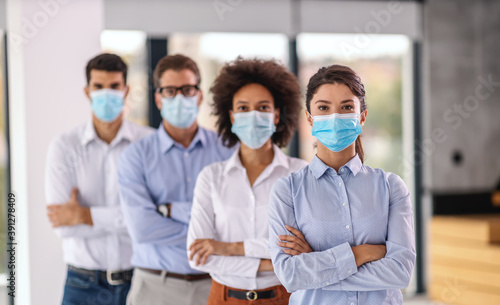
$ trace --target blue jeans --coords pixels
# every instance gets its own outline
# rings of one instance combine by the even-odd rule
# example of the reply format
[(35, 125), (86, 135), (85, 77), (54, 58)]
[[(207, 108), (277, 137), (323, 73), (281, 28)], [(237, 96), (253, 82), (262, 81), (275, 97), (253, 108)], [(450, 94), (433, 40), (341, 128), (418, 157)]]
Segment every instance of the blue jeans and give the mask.
[(130, 288), (130, 282), (119, 285), (111, 285), (104, 279), (99, 276), (100, 271), (95, 271), (95, 274), (91, 276), (79, 273), (72, 270), (68, 270), (64, 291), (62, 305), (125, 305), (128, 292)]

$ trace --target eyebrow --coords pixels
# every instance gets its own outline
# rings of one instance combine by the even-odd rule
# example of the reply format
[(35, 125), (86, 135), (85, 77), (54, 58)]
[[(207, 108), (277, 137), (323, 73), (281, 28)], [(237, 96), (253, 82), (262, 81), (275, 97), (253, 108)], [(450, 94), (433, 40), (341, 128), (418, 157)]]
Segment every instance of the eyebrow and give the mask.
[[(257, 104), (271, 104), (271, 102), (267, 100), (265, 100), (257, 102)], [(238, 101), (235, 103), (239, 104), (239, 103), (243, 104), (247, 104), (250, 102), (244, 101)]]
[[(321, 103), (332, 104), (330, 101), (324, 100), (318, 100), (313, 104)], [(340, 104), (342, 104), (352, 102), (354, 103), (354, 100), (350, 99), (346, 99), (348, 100), (341, 101)]]
[(322, 99), (315, 101), (315, 103), (313, 104), (322, 103), (331, 104), (331, 102), (326, 100), (320, 100)]

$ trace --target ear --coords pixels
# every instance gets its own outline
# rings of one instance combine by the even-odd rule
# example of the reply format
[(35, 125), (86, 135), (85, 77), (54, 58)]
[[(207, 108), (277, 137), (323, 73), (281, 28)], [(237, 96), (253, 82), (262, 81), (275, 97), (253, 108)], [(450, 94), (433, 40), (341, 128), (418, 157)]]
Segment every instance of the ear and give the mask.
[(160, 93), (155, 90), (154, 96), (155, 98), (155, 102), (157, 107), (161, 112), (162, 104), (162, 98), (160, 94)]
[(90, 93), (89, 90), (88, 86), (85, 86), (84, 88), (84, 92), (87, 98), (91, 101)]
[(360, 125), (363, 126), (366, 120), (367, 114), (368, 109), (367, 111), (367, 109), (361, 113), (360, 116)]
[(310, 126), (313, 126), (313, 120), (310, 115), (307, 109), (306, 109), (304, 113), (305, 113), (306, 117), (307, 120)]
[(203, 92), (200, 88), (199, 93), (199, 94), (197, 106), (200, 107), (201, 104), (203, 100)]
[(280, 120), (280, 109), (278, 108), (274, 110), (276, 111), (275, 112), (274, 125), (278, 125), (278, 124)]

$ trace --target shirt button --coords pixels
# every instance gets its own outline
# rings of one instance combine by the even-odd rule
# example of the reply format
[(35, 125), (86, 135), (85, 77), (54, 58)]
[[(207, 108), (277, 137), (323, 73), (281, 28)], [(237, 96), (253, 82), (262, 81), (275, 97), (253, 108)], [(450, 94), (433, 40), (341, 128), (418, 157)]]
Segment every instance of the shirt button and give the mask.
[(191, 182), (191, 178), (189, 177), (188, 176), (186, 180), (188, 181), (186, 182)]
[(351, 302), (350, 305), (355, 305), (354, 302)]
[(250, 220), (254, 220), (254, 219), (253, 215), (251, 218), (250, 216)]
[(349, 229), (350, 226), (348, 225), (346, 225), (346, 229)]
[(342, 205), (342, 206), (346, 206), (346, 205), (345, 201)]
[(189, 153), (187, 152), (185, 152), (184, 155), (184, 157), (187, 157), (185, 158), (189, 157)]
[[(348, 269), (347, 273), (348, 271), (349, 275), (351, 273), (351, 269)], [(351, 304), (353, 304), (352, 302)]]
[(338, 185), (341, 186), (342, 184), (340, 181)]
[(343, 172), (344, 169), (342, 168), (341, 167), (340, 172)]

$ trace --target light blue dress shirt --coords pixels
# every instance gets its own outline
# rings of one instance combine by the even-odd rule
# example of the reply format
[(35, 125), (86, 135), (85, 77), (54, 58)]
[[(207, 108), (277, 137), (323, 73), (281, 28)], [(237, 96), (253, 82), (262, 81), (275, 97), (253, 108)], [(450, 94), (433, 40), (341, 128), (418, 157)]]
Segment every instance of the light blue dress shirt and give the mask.
[[(199, 127), (195, 136), (187, 149), (172, 139), (161, 125), (154, 134), (130, 145), (121, 155), (118, 170), (118, 180), (120, 188), (120, 200), (126, 225), (132, 240), (133, 253), (131, 261), (133, 266), (152, 269), (169, 271), (174, 273), (187, 274), (201, 273), (190, 267), (187, 259), (186, 240), (195, 183), (199, 173), (205, 166), (214, 162), (223, 161), (230, 157), (234, 150), (224, 147), (215, 133)], [(163, 217), (157, 210), (157, 205), (171, 203), (171, 218)]]
[[(410, 282), (416, 258), (413, 222), (413, 211), (409, 193), (402, 179), (397, 175), (363, 165), (357, 155), (337, 171), (326, 165), (316, 156), (308, 166), (286, 177), (277, 180), (271, 192), (269, 212), (270, 236), (269, 246), (275, 272), (282, 283), (292, 295), (290, 299), (290, 304), (368, 305), (403, 304), (401, 289), (406, 288)], [(279, 235), (290, 235), (284, 225), (295, 227), (301, 231), (314, 252), (294, 256), (285, 254), (277, 244)], [(387, 255), (380, 260), (369, 262), (357, 267), (351, 247), (362, 244), (385, 244), (387, 248)]]

